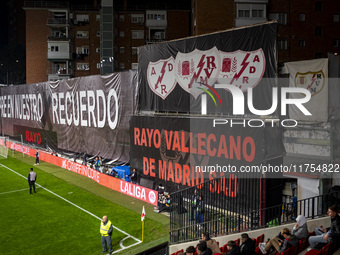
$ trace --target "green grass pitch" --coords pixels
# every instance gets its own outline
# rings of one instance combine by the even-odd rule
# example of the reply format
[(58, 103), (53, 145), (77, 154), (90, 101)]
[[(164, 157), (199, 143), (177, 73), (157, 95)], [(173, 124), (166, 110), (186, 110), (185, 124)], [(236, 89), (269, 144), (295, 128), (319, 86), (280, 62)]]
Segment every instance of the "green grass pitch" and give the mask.
[[(104, 187), (85, 177), (47, 163), (43, 162), (38, 166), (33, 166), (35, 159), (19, 153), (9, 153), (9, 158), (0, 160), (0, 255), (21, 254), (33, 255), (48, 254), (81, 254), (85, 255), (100, 254), (101, 246), (99, 227), (102, 216), (106, 214), (116, 228), (121, 230), (114, 229), (112, 237), (113, 248), (116, 254), (135, 254), (168, 240), (169, 226), (169, 219), (165, 216), (153, 212), (153, 206)], [(30, 195), (27, 178), (31, 166), (37, 173), (37, 193)], [(141, 219), (142, 206), (145, 205), (146, 213), (144, 242), (138, 244), (138, 240), (142, 240)]]

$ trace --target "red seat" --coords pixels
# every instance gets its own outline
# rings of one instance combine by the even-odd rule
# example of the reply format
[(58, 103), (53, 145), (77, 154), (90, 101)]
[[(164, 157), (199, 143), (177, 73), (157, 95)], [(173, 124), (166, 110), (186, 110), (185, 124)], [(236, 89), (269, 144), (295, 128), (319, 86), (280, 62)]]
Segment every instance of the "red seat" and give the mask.
[(297, 254), (298, 248), (298, 246), (291, 246), (290, 249), (290, 255), (297, 255), (298, 253)]
[(216, 253), (213, 255), (224, 255), (221, 253)]
[(259, 247), (256, 247), (255, 251), (256, 255), (263, 255)]
[(240, 238), (236, 240), (234, 240), (236, 245), (237, 246), (241, 245), (240, 244)]
[(260, 244), (258, 243), (264, 242), (264, 234), (261, 235), (256, 238), (256, 247)]
[(184, 253), (184, 250), (182, 249), (178, 251), (173, 254), (177, 255), (181, 253)]
[(290, 255), (291, 251), (291, 248), (288, 248), (288, 249), (282, 252), (281, 255)]
[(227, 253), (228, 251), (227, 244), (225, 244), (221, 249), (221, 250), (223, 253)]
[(330, 253), (330, 247), (331, 243), (327, 243), (321, 250), (321, 254), (324, 255), (329, 255)]
[(303, 238), (299, 240), (298, 250), (297, 253), (299, 253), (305, 249), (307, 240), (305, 239), (307, 238)]
[(321, 251), (313, 249), (305, 253), (305, 255), (321, 255), (322, 251), (320, 250)]

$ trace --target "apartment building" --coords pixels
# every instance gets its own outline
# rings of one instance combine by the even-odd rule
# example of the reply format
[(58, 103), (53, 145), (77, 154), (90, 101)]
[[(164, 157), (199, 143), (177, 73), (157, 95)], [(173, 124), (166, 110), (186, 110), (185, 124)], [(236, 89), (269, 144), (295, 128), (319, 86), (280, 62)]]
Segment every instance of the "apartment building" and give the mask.
[(279, 65), (285, 62), (327, 57), (327, 53), (330, 52), (335, 54), (339, 54), (340, 25), (339, 21), (340, 7), (337, 0), (312, 0), (308, 1), (302, 0), (220, 0), (213, 1), (207, 0), (192, 0), (192, 26), (191, 28), (193, 35), (197, 35), (238, 27), (259, 23), (271, 20), (277, 20), (279, 24), (278, 29), (278, 51)]
[(100, 73), (100, 56), (99, 52), (100, 38), (100, 17), (98, 7), (93, 7), (79, 6), (75, 8), (66, 2), (25, 2), (24, 8), (26, 15), (26, 77), (27, 83), (35, 83), (47, 81), (52, 81), (60, 79), (92, 75)]
[(141, 7), (137, 10), (132, 7), (133, 9), (117, 10), (117, 36), (118, 52), (117, 56), (118, 66), (118, 70), (137, 69), (138, 65), (138, 47), (149, 44), (160, 43), (165, 41), (188, 37), (190, 34), (190, 10), (182, 9), (172, 9), (165, 6), (155, 6), (159, 8), (154, 9), (146, 5)]

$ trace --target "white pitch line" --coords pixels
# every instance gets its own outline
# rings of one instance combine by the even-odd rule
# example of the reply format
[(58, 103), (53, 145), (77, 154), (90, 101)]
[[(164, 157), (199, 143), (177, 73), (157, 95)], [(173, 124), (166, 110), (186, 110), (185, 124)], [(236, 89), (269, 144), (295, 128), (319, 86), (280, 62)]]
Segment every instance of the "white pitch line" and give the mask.
[(28, 188), (24, 189), (17, 190), (5, 192), (0, 193), (0, 195), (5, 194), (17, 192), (28, 190), (30, 189)]
[[(55, 193), (40, 185), (36, 183), (37, 186), (42, 188), (43, 189), (56, 196), (68, 203), (74, 206), (92, 216), (102, 221), (103, 220), (99, 217), (86, 210), (79, 206), (66, 199)], [(130, 245), (126, 247), (120, 244), (120, 245), (122, 248), (118, 250), (113, 252), (114, 253), (124, 250), (133, 246), (141, 243), (142, 241), (124, 231), (120, 229), (112, 224), (112, 227), (118, 231), (128, 236), (122, 240), (124, 240), (128, 238), (131, 238), (138, 242), (137, 243)], [(8, 167), (2, 164), (0, 164), (0, 166), (4, 167), (9, 170), (16, 174), (25, 179), (27, 179), (27, 178), (19, 173)]]

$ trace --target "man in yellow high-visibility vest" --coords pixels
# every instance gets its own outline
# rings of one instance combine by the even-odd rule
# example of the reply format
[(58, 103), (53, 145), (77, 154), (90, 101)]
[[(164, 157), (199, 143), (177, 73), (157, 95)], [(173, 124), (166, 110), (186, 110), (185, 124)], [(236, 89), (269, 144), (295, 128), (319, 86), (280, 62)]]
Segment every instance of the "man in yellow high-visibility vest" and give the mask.
[(112, 254), (113, 251), (112, 246), (111, 237), (113, 230), (113, 229), (111, 221), (109, 221), (107, 216), (105, 215), (103, 218), (100, 226), (101, 240), (102, 245), (103, 249), (101, 253), (106, 253), (107, 251), (107, 245), (109, 248), (109, 254)]

